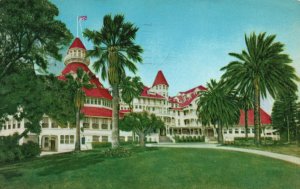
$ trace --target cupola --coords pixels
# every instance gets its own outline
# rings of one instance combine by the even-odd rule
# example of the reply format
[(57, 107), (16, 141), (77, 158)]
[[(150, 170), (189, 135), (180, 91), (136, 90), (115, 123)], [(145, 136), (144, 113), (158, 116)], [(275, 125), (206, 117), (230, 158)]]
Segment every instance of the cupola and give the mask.
[(78, 63), (82, 63), (88, 66), (90, 63), (90, 62), (89, 58), (86, 58), (86, 49), (81, 40), (77, 37), (73, 42), (69, 48), (66, 57), (64, 59), (64, 64), (67, 65), (74, 62)]

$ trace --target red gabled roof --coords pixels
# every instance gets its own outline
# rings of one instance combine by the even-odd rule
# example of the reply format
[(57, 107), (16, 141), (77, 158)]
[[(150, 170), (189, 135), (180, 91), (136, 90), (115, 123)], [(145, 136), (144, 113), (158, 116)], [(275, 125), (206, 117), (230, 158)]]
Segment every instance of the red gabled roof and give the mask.
[(112, 100), (112, 97), (107, 89), (103, 88), (97, 88), (85, 89), (85, 88), (83, 89), (86, 95), (86, 96), (90, 97), (103, 98), (110, 100)]
[(163, 99), (166, 98), (156, 93), (154, 94), (149, 94), (148, 91), (150, 88), (146, 87), (144, 87), (142, 93), (141, 92), (141, 97), (144, 97), (155, 98)]
[(75, 37), (75, 39), (69, 48), (69, 49), (74, 48), (81, 48), (85, 50), (86, 50), (86, 49), (81, 40), (77, 37), (76, 39)]
[[(261, 125), (267, 125), (271, 124), (271, 119), (270, 115), (269, 115), (262, 109), (260, 109), (260, 113)], [(248, 125), (250, 126), (254, 126), (254, 111), (252, 108), (250, 111), (249, 109), (247, 113), (248, 115)], [(242, 110), (240, 110), (240, 117), (239, 124), (240, 126), (244, 126), (245, 124), (245, 112)]]
[(67, 65), (66, 66), (62, 72), (62, 75), (58, 76), (58, 79), (63, 80), (67, 79), (65, 78), (65, 74), (66, 75), (73, 72), (74, 73), (76, 73), (77, 69), (80, 68), (81, 68), (91, 76), (90, 82), (95, 85), (94, 88), (88, 89), (84, 89), (86, 96), (91, 97), (104, 98), (110, 100), (112, 100), (112, 97), (107, 89), (105, 89), (98, 79), (90, 70), (86, 64), (74, 62)]
[(207, 88), (206, 88), (201, 85), (200, 85), (196, 87), (195, 87), (184, 92), (179, 92), (182, 94), (186, 94), (194, 92), (196, 89), (203, 90), (207, 90)]
[(191, 104), (192, 101), (198, 97), (198, 95), (197, 94), (193, 94), (192, 93), (191, 98), (189, 98), (185, 101), (184, 102), (179, 104), (180, 107), (185, 107)]
[(158, 84), (163, 84), (169, 86), (168, 82), (167, 81), (164, 76), (163, 72), (160, 70), (157, 74), (153, 84), (153, 86), (160, 85)]

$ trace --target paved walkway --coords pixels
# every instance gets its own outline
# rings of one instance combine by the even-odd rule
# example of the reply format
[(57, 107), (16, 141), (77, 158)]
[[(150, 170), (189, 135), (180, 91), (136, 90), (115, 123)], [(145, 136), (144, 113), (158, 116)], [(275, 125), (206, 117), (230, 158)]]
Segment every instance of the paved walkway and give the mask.
[(300, 158), (298, 157), (287, 155), (270, 152), (258, 150), (250, 149), (239, 148), (235, 147), (231, 147), (221, 146), (217, 144), (205, 144), (201, 143), (195, 144), (187, 144), (189, 143), (183, 144), (179, 144), (165, 143), (161, 143), (159, 144), (146, 144), (147, 147), (164, 147), (183, 148), (200, 148), (213, 149), (217, 149), (233, 151), (243, 152), (255, 154), (269, 157), (282, 160), (285, 161), (299, 165), (300, 165)]

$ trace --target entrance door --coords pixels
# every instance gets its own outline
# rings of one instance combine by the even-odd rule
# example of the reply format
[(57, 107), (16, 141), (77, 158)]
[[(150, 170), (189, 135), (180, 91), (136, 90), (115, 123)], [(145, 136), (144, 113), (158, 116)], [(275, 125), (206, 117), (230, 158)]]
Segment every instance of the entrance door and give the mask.
[(55, 151), (56, 145), (55, 139), (51, 139), (51, 151)]
[(160, 129), (160, 136), (166, 136), (166, 130), (167, 129), (164, 128)]

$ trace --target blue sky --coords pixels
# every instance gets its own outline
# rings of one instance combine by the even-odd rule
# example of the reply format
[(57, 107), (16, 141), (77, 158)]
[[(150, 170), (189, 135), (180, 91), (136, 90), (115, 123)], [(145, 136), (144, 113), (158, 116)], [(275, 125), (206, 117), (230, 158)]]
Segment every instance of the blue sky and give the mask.
[[(139, 70), (137, 74), (141, 77), (145, 85), (151, 85), (158, 70), (162, 70), (170, 85), (170, 95), (175, 95), (180, 91), (184, 91), (199, 85), (206, 85), (210, 78), (219, 79), (222, 74), (219, 70), (233, 59), (227, 54), (230, 52), (240, 52), (245, 48), (244, 39), (244, 35), (254, 31), (258, 33), (263, 32), (270, 34), (276, 34), (278, 40), (286, 44), (286, 53), (290, 54), (293, 61), (293, 66), (296, 67), (298, 75), (300, 75), (300, 4), (299, 0), (186, 0), (182, 1), (178, 0), (51, 0), (59, 8), (60, 14), (58, 18), (63, 21), (76, 37), (76, 20), (77, 16), (85, 15), (89, 18), (81, 24), (83, 28), (98, 29), (102, 26), (102, 20), (103, 16), (110, 13), (115, 14), (119, 13), (124, 14), (126, 20), (134, 23), (139, 29), (137, 36), (136, 43), (140, 44), (144, 50), (143, 57), (144, 63), (138, 66)], [(268, 99), (261, 104), (270, 113), (272, 100)], [(56, 63), (56, 67), (50, 68), (55, 72), (59, 73), (64, 67), (63, 63)], [(91, 44), (81, 37), (87, 48), (91, 48)]]

